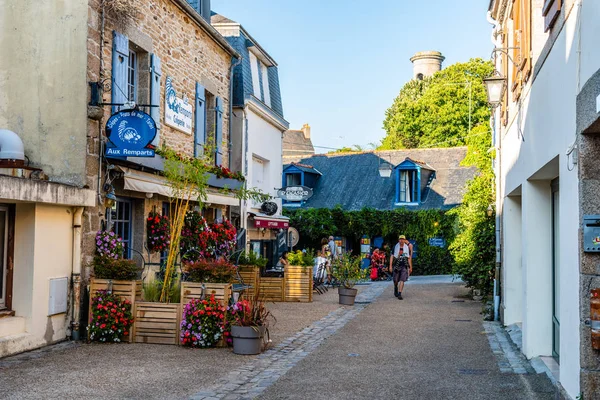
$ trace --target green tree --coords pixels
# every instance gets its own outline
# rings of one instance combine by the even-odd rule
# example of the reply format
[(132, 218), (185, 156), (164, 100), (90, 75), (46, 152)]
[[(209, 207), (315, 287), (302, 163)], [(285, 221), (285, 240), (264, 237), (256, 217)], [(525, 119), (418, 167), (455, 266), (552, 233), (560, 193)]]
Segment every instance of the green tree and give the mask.
[(469, 129), (489, 120), (489, 112), (482, 78), (492, 75), (493, 67), (491, 62), (476, 58), (464, 63), (456, 63), (421, 81), (413, 79), (404, 85), (391, 107), (387, 110), (383, 125), (387, 133), (380, 146), (381, 150), (424, 147), (451, 147), (465, 144), (464, 137), (468, 135)]

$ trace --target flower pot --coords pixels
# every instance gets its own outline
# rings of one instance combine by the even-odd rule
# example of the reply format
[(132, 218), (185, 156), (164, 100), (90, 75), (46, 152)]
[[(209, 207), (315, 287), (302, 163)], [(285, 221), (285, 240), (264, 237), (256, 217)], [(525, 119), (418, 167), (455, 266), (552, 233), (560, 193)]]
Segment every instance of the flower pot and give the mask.
[(261, 353), (263, 340), (266, 328), (263, 326), (256, 327), (238, 326), (231, 326), (231, 333), (233, 341), (233, 351), (235, 354), (248, 355), (252, 355)]
[(356, 295), (357, 295), (358, 290), (356, 289), (350, 289), (342, 287), (339, 287), (338, 291), (339, 295), (339, 304), (346, 305), (354, 305)]

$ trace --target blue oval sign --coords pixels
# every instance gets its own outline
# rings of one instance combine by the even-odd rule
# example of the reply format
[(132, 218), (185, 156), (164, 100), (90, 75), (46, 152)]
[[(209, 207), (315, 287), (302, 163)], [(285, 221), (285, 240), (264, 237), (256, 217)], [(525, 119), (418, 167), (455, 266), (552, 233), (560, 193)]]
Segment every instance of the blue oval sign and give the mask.
[(137, 110), (125, 110), (117, 113), (110, 117), (106, 125), (106, 134), (110, 142), (106, 147), (105, 155), (109, 156), (126, 157), (155, 157), (155, 150), (147, 147), (155, 138), (157, 129), (154, 119), (145, 112)]

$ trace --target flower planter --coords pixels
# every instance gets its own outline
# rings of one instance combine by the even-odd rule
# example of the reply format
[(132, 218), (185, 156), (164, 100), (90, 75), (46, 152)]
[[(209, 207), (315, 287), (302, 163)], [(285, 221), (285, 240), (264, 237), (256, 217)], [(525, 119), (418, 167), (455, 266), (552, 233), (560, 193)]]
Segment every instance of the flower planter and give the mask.
[(285, 285), (285, 302), (312, 302), (313, 285), (312, 272), (312, 268), (300, 266), (287, 266), (284, 273)]
[(346, 305), (354, 305), (356, 296), (358, 291), (357, 289), (350, 289), (342, 287), (339, 287), (338, 291), (339, 295), (339, 304)]
[[(130, 281), (113, 280), (90, 278), (90, 291), (89, 296), (90, 300), (89, 305), (89, 311), (88, 315), (92, 316), (92, 302), (91, 300), (99, 290), (106, 290), (110, 291), (124, 300), (127, 299), (131, 302), (132, 311), (135, 315), (135, 303), (141, 301), (142, 297), (142, 280)], [(130, 335), (129, 341), (133, 341), (133, 335)], [(134, 321), (132, 329), (135, 329), (135, 316)]]
[(222, 305), (227, 306), (232, 294), (232, 284), (228, 283), (205, 283), (183, 282), (181, 284), (181, 304), (185, 305), (192, 299), (201, 298), (203, 289), (204, 286), (204, 297), (207, 298), (214, 294), (215, 298), (220, 301)]
[(209, 173), (208, 184), (210, 186), (220, 188), (226, 188), (236, 190), (242, 187), (243, 182), (235, 179), (225, 178), (218, 178), (215, 174)]
[(264, 326), (255, 327), (239, 326), (231, 326), (231, 333), (233, 341), (233, 351), (235, 354), (246, 355), (254, 355), (262, 352), (263, 342), (266, 329)]
[(181, 314), (181, 304), (171, 304), (152, 302), (136, 302), (134, 310), (134, 317), (135, 319), (133, 333), (133, 342), (138, 343), (161, 344), (179, 344), (179, 329)]
[(285, 278), (273, 277), (260, 277), (260, 297), (266, 301), (285, 302)]

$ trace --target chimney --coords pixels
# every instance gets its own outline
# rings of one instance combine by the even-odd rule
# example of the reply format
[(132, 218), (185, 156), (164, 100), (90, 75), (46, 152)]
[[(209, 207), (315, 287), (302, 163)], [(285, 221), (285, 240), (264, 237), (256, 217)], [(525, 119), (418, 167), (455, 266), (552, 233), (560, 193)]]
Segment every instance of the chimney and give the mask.
[(303, 125), (301, 131), (302, 129), (305, 139), (310, 139), (311, 135), (311, 129), (309, 124), (307, 123)]

